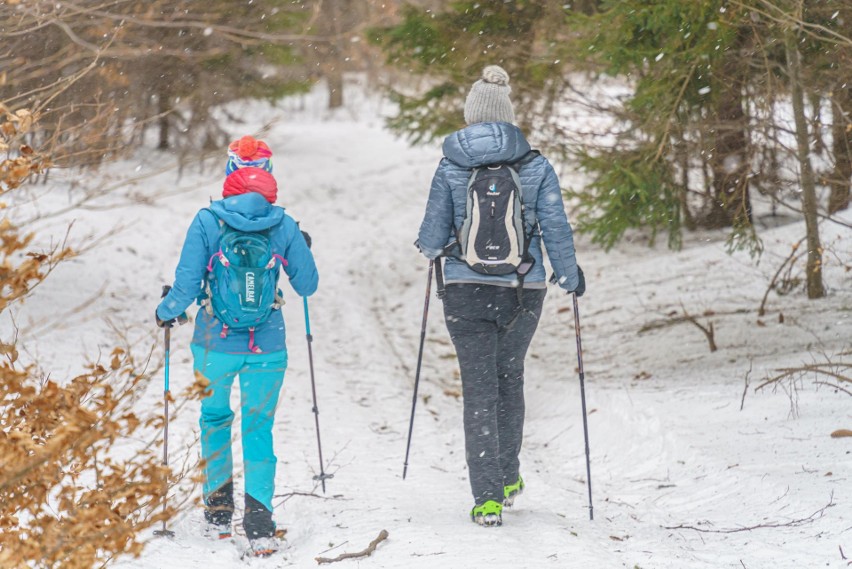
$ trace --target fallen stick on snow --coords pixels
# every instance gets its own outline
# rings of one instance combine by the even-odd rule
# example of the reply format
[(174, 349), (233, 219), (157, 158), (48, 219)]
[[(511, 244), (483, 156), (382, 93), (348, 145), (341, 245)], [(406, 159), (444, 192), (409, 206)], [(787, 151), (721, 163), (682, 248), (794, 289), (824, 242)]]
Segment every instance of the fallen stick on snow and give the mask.
[(823, 516), (828, 508), (835, 506), (833, 499), (833, 490), (827, 504), (807, 517), (792, 520), (788, 522), (775, 522), (759, 524), (746, 527), (719, 529), (711, 529), (682, 524), (677, 526), (661, 526), (662, 528), (671, 530), (688, 529), (703, 533), (712, 533), (725, 534), (752, 531), (758, 529), (792, 527), (797, 527), (811, 523)]
[(697, 318), (688, 313), (682, 302), (681, 307), (683, 311), (684, 317), (687, 321), (693, 324), (703, 332), (708, 340), (710, 353), (718, 350), (715, 340), (715, 334), (713, 322), (708, 321), (708, 326), (705, 326), (698, 322)]
[(356, 553), (344, 553), (334, 558), (316, 557), (315, 559), (318, 564), (327, 564), (353, 558), (368, 557), (375, 551), (379, 543), (387, 539), (389, 535), (387, 531), (383, 529), (379, 534), (369, 545), (366, 549)]

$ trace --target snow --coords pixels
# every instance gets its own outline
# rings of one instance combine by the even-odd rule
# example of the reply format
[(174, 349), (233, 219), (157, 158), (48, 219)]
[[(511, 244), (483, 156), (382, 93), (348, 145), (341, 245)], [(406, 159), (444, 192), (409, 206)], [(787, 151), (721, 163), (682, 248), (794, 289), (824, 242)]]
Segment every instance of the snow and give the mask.
[[(608, 255), (577, 236), (578, 255), (589, 289), (580, 301), (595, 521), (589, 515), (572, 300), (551, 286), (526, 366), (527, 417), (521, 470), (528, 487), (499, 528), (481, 528), (468, 521), (472, 503), (465, 468), (459, 379), (453, 349), (444, 326), (440, 300), (431, 299), (422, 375), (407, 480), (401, 479), (428, 265), (413, 246), (440, 145), (412, 148), (382, 128), (387, 102), (356, 95), (334, 115), (324, 110), (322, 90), (274, 107), (252, 101), (228, 109), (247, 122), (229, 125), (234, 136), (265, 129), (280, 187), (279, 200), (311, 235), (321, 277), (320, 290), (309, 301), (323, 450), (332, 478), (324, 496), (313, 480), (318, 464), (302, 304), (290, 289), (285, 307), (290, 361), (275, 428), (279, 464), (275, 518), (288, 533), (282, 556), (248, 562), (252, 567), (316, 567), (314, 557), (360, 551), (385, 528), (390, 536), (370, 558), (340, 562), (340, 566), (428, 568), (438, 567), (743, 568), (847, 567), (841, 553), (852, 559), (852, 447), (848, 438), (830, 438), (832, 430), (852, 427), (851, 398), (806, 378), (784, 388), (753, 389), (778, 368), (849, 356), (852, 333), (852, 291), (841, 261), (848, 263), (852, 248), (847, 227), (823, 223), (829, 297), (809, 302), (800, 289), (783, 298), (771, 293), (766, 317), (756, 316), (767, 283), (804, 231), (802, 222), (760, 232), (767, 250), (758, 265), (745, 254), (727, 255), (721, 234), (690, 235), (680, 253), (626, 242)], [(126, 323), (140, 350), (162, 339), (151, 318), (162, 285), (170, 282), (187, 226), (196, 210), (220, 192), (225, 151), (203, 171), (191, 164), (179, 176), (153, 151), (112, 166), (101, 176), (113, 182), (133, 176), (135, 182), (95, 204), (115, 206), (74, 211), (74, 236), (110, 234), (88, 253), (58, 268), (15, 315), (26, 354), (57, 376), (79, 369), (83, 355), (110, 350), (116, 340), (103, 318)], [(121, 568), (226, 568), (242, 563), (235, 545), (201, 537), (201, 510), (192, 506), (169, 524), (176, 538), (149, 537), (142, 558), (119, 561)], [(173, 465), (197, 459), (197, 402), (179, 408), (170, 429)], [(191, 382), (190, 325), (172, 333), (171, 382), (175, 394)], [(39, 212), (66, 206), (68, 184), (85, 181), (77, 171), (56, 174), (39, 201)], [(654, 326), (686, 310), (714, 328), (718, 351), (710, 353), (704, 333), (691, 323)], [(56, 240), (72, 214), (62, 214), (42, 225)], [(162, 406), (162, 386), (155, 382), (144, 405), (150, 410)], [(563, 187), (578, 183), (563, 176)]]

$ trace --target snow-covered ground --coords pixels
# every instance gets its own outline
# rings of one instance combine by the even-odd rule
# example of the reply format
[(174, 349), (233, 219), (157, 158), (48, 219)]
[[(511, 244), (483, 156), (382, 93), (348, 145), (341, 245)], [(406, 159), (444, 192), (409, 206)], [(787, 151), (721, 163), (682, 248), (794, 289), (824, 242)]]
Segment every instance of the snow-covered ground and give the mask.
[[(280, 202), (311, 232), (321, 287), (310, 303), (323, 449), (332, 479), (324, 496), (312, 479), (318, 466), (302, 305), (291, 289), (285, 309), (290, 363), (275, 429), (279, 465), (275, 519), (288, 532), (282, 556), (247, 562), (254, 567), (316, 567), (315, 557), (360, 551), (385, 528), (390, 535), (370, 558), (342, 561), (340, 566), (428, 568), (786, 568), (846, 567), (852, 556), (852, 438), (830, 438), (832, 430), (852, 427), (852, 398), (806, 378), (784, 389), (754, 390), (774, 369), (852, 356), (852, 292), (844, 266), (852, 257), (849, 228), (823, 223), (829, 297), (809, 302), (799, 290), (783, 298), (771, 293), (766, 316), (756, 315), (768, 281), (804, 230), (800, 222), (761, 233), (767, 250), (758, 266), (746, 255), (727, 255), (722, 235), (691, 237), (680, 253), (626, 244), (607, 254), (577, 236), (578, 258), (587, 276), (588, 293), (580, 300), (595, 520), (589, 521), (582, 419), (571, 299), (552, 288), (526, 364), (527, 421), (521, 461), (527, 491), (505, 515), (503, 528), (481, 528), (468, 521), (471, 500), (464, 458), (460, 383), (439, 300), (432, 298), (408, 478), (401, 478), (428, 265), (413, 246), (440, 145), (412, 148), (384, 130), (381, 115), (391, 110), (380, 100), (358, 98), (354, 90), (346, 109), (332, 115), (322, 109), (323, 93), (271, 107), (255, 103), (234, 106), (246, 122), (229, 126), (235, 136), (269, 126), (264, 137), (273, 150)], [(82, 354), (111, 349), (116, 340), (103, 318), (127, 322), (141, 349), (161, 338), (151, 319), (161, 285), (170, 282), (187, 226), (197, 209), (219, 195), (225, 162), (223, 158), (202, 172), (190, 165), (179, 178), (165, 155), (149, 152), (110, 167), (103, 184), (135, 176), (139, 179), (108, 200), (118, 207), (75, 211), (74, 235), (101, 234), (122, 226), (89, 253), (60, 267), (15, 314), (28, 355), (58, 376), (79, 369)], [(223, 568), (244, 565), (234, 544), (201, 538), (201, 509), (190, 508), (170, 523), (175, 539), (152, 537), (141, 558), (120, 561), (123, 568)], [(196, 458), (198, 404), (190, 403), (175, 416), (171, 430), (172, 462)], [(172, 391), (178, 393), (191, 382), (190, 325), (172, 333)], [(662, 325), (685, 309), (703, 324), (713, 323), (718, 351), (710, 353), (705, 335), (689, 322)], [(44, 204), (60, 208), (76, 172), (56, 177)], [(161, 386), (155, 382), (145, 403), (150, 410), (161, 406)], [(66, 215), (49, 221), (60, 238)]]

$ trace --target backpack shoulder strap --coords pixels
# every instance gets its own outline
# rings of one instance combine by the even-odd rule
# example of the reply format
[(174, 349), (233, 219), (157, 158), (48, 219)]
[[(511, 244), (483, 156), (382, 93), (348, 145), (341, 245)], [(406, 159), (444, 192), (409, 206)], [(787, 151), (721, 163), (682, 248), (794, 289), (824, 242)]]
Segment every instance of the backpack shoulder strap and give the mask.
[(212, 209), (203, 207), (201, 211), (205, 211), (209, 213), (215, 221), (218, 228), (221, 234), (226, 224)]
[(508, 161), (496, 162), (480, 166), (473, 170), (474, 172), (478, 169), (490, 167), (498, 167), (504, 165), (510, 167), (512, 170), (517, 171), (536, 157), (541, 155), (540, 150), (532, 149), (517, 160), (509, 162)]
[(481, 170), (481, 167), (472, 168), (468, 179), (467, 190), (468, 195), (472, 185), (475, 183), (478, 172)]
[[(208, 250), (215, 246), (216, 240), (221, 238), (224, 222), (209, 208), (202, 208), (197, 215), (202, 223), (203, 237), (205, 246)], [(202, 213), (206, 211), (206, 215)]]
[(230, 225), (218, 216), (216, 214), (211, 208), (202, 208), (202, 211), (207, 211), (216, 221), (218, 225), (220, 233), (224, 233), (226, 229), (230, 228), (233, 232), (237, 232), (247, 234), (258, 234), (268, 238), (274, 229), (280, 226), (283, 221), (268, 228), (254, 231), (244, 230), (236, 228)]
[(515, 161), (507, 164), (515, 170), (520, 170), (520, 168), (530, 162), (537, 157), (541, 155), (540, 151), (536, 149), (532, 149), (519, 159)]

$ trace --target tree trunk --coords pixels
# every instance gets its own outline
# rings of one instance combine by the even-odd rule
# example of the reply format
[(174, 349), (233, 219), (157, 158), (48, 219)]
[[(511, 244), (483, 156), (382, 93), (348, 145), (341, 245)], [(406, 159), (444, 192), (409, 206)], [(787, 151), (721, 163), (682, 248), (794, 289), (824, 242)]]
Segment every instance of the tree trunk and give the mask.
[(822, 123), (822, 106), (823, 98), (820, 93), (810, 93), (809, 97), (812, 110), (812, 115), (810, 123), (811, 127), (810, 131), (813, 138), (813, 142), (812, 153), (817, 156), (821, 156), (826, 151), (826, 145), (822, 134), (822, 130), (820, 127)]
[(599, 0), (576, 0), (573, 3), (573, 9), (576, 11), (581, 12), (587, 15), (591, 15), (597, 13), (600, 2)]
[(850, 203), (850, 183), (852, 179), (852, 88), (844, 86), (835, 90), (832, 100), (832, 151), (834, 158), (834, 167), (830, 182), (830, 194), (828, 204), (828, 213), (832, 214), (849, 207)]
[(795, 133), (797, 144), (797, 156), (800, 167), (800, 174), (802, 189), (802, 201), (805, 220), (808, 251), (807, 260), (806, 277), (808, 298), (813, 299), (824, 297), (825, 293), (823, 284), (821, 259), (822, 255), (818, 224), (816, 187), (810, 157), (810, 145), (808, 135), (808, 125), (805, 113), (805, 100), (801, 76), (801, 56), (798, 50), (796, 34), (793, 29), (788, 28), (785, 32), (785, 42), (787, 66), (795, 125)]
[(690, 159), (688, 143), (682, 133), (675, 134), (675, 141), (674, 150), (677, 163), (680, 169), (681, 183), (679, 190), (679, 195), (680, 207), (683, 217), (684, 226), (687, 230), (692, 231), (696, 229), (696, 224), (690, 208), (688, 199), (690, 186), (689, 180), (690, 174)]
[(341, 61), (334, 61), (326, 74), (326, 76), (329, 92), (328, 109), (334, 109), (342, 107), (344, 102), (343, 75), (340, 65)]
[(742, 76), (738, 67), (740, 63), (735, 57), (730, 57), (723, 76), (731, 81), (722, 94), (715, 113), (714, 146), (710, 161), (713, 189), (713, 205), (705, 223), (708, 227), (714, 228), (752, 225), (752, 217), (748, 177), (750, 164), (748, 139), (746, 130), (748, 121), (744, 108), (744, 93)]
[(169, 105), (170, 99), (167, 88), (161, 86), (158, 90), (158, 113), (159, 139), (157, 147), (158, 150), (165, 150), (169, 149)]

